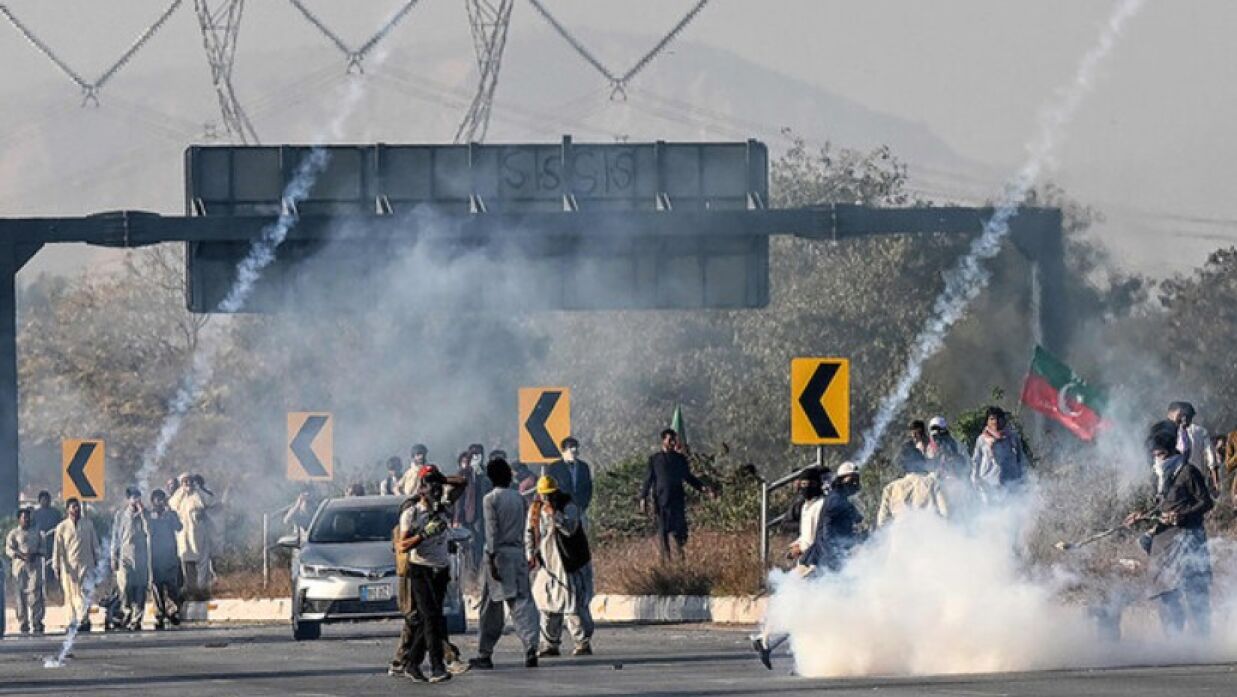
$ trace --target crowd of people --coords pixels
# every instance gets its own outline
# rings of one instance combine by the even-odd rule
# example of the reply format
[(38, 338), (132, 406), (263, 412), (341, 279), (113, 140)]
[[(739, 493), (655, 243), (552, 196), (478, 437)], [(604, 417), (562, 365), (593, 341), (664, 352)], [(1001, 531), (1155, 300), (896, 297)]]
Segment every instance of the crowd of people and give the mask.
[[(393, 542), (400, 587), (400, 606), (406, 621), (388, 674), (438, 683), (470, 669), (493, 669), (493, 652), (509, 619), (522, 646), (525, 667), (536, 668), (542, 659), (561, 656), (564, 626), (571, 638), (573, 656), (592, 655), (594, 625), (590, 609), (594, 586), (588, 515), (593, 496), (593, 468), (580, 457), (580, 441), (569, 436), (560, 442), (561, 457), (535, 473), (525, 464), (508, 462), (506, 452), (495, 449), (482, 467), (484, 450), (477, 444), (460, 453), (455, 472), (448, 477), (429, 461), (426, 446), (413, 445), (409, 469), (403, 472), (400, 458), (389, 459), (379, 493), (405, 497)], [(650, 457), (640, 496), (640, 508), (657, 517), (658, 549), (664, 560), (672, 557), (671, 540), (681, 556), (688, 537), (685, 484), (703, 491), (708, 487), (691, 473), (684, 446), (673, 429), (661, 432), (661, 449)], [(480, 623), (477, 655), (465, 663), (449, 639), (442, 611), (448, 582), (448, 530), (467, 529), (460, 582), (477, 597)], [(288, 523), (303, 526), (309, 505), (299, 505), (289, 512)]]
[[(1153, 477), (1153, 506), (1130, 514), (1118, 528), (1140, 531), (1138, 542), (1147, 556), (1145, 598), (1156, 602), (1165, 631), (1176, 634), (1188, 628), (1202, 638), (1210, 632), (1211, 564), (1203, 520), (1224, 490), (1225, 462), (1234, 463), (1228, 436), (1213, 439), (1196, 420), (1195, 408), (1187, 402), (1170, 403), (1167, 418), (1152, 425), (1145, 443)], [(983, 426), (968, 457), (942, 417), (912, 421), (896, 459), (905, 474), (886, 485), (881, 493), (875, 528), (881, 529), (912, 512), (926, 511), (947, 520), (974, 506), (1000, 505), (1024, 486), (1028, 472), (1028, 460), (1021, 437), (1002, 408), (987, 407)], [(788, 518), (798, 523), (798, 532), (787, 551), (797, 573), (806, 576), (841, 572), (850, 554), (870, 536), (864, 517), (854, 499), (860, 490), (859, 469), (847, 461), (835, 473), (820, 465), (803, 469), (797, 474), (795, 503)], [(1106, 636), (1118, 636), (1123, 605), (1138, 599), (1139, 593), (1109, 594), (1110, 602), (1096, 615)], [(753, 636), (753, 648), (766, 668), (771, 668), (771, 653), (781, 642), (766, 631)], [(1237, 476), (1233, 477), (1231, 496), (1237, 507)]]
[[(580, 442), (569, 436), (560, 442), (561, 458), (542, 466), (540, 476), (521, 463), (510, 464), (504, 451), (495, 449), (486, 460), (483, 446), (474, 443), (458, 455), (455, 472), (448, 475), (430, 461), (427, 447), (414, 444), (407, 471), (399, 457), (389, 458), (378, 494), (405, 497), (393, 537), (403, 627), (388, 674), (436, 683), (471, 669), (493, 669), (492, 655), (508, 616), (523, 647), (526, 667), (536, 667), (540, 659), (561, 655), (562, 628), (565, 623), (574, 641), (573, 656), (592, 654), (593, 623), (588, 606), (593, 596), (592, 570), (586, 518), (593, 495), (592, 467), (579, 457)], [(462, 541), (459, 583), (478, 601), (479, 623), (478, 654), (465, 663), (449, 637), (443, 612), (448, 585), (452, 538)], [(313, 511), (303, 495), (285, 517), (289, 524), (304, 527)], [(448, 535), (452, 529), (467, 531), (465, 536)]]
[(142, 630), (148, 598), (153, 600), (156, 630), (181, 623), (180, 609), (184, 600), (207, 598), (213, 573), (211, 557), (220, 537), (219, 505), (201, 475), (186, 473), (168, 483), (167, 488), (150, 491), (148, 507), (140, 488), (126, 488), (124, 503), (114, 512), (105, 530), (100, 531), (80, 500), (71, 497), (65, 501), (64, 514), (53, 506), (49, 491), (38, 492), (36, 506), (18, 510), (18, 525), (6, 536), (5, 547), (15, 582), (16, 614), (21, 634), (42, 634), (45, 630), (44, 618), (49, 584), (58, 582), (68, 614), (67, 626), (82, 631), (91, 631), (90, 607), (96, 603), (101, 608), (105, 629)]

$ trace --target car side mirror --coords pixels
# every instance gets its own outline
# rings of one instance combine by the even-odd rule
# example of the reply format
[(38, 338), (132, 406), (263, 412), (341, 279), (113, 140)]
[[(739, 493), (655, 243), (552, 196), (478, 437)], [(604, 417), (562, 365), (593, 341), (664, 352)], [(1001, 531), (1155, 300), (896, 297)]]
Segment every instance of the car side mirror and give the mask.
[(276, 543), (277, 546), (288, 549), (295, 549), (301, 547), (301, 536), (298, 530), (298, 533), (291, 535), (286, 535), (278, 539)]

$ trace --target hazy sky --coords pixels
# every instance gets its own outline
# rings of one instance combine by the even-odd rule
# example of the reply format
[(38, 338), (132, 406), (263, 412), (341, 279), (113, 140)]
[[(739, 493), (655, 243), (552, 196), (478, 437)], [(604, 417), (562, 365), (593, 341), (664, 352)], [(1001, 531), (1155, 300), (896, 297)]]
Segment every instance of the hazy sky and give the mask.
[[(668, 65), (699, 45), (730, 51), (746, 60), (878, 111), (920, 124), (973, 165), (918, 172), (923, 187), (979, 197), (996, 195), (999, 176), (1018, 164), (1040, 107), (1073, 71), (1113, 4), (1105, 0), (960, 0), (921, 2), (882, 0), (713, 0), (660, 62)], [(1207, 250), (1237, 238), (1237, 199), (1230, 193), (1237, 176), (1237, 140), (1229, 136), (1237, 117), (1233, 31), (1237, 26), (1237, 4), (1228, 0), (1148, 1), (1145, 11), (1134, 21), (1069, 133), (1052, 177), (1109, 217), (1101, 233), (1117, 258), (1143, 270), (1186, 268), (1201, 261)], [(169, 3), (155, 0), (6, 0), (9, 7), (89, 80), (98, 73)], [(245, 94), (245, 66), (285, 64), (290, 83), (337, 59), (331, 46), (284, 0), (248, 0), (237, 66), (238, 89)], [(168, 74), (179, 85), (200, 85), (193, 99), (208, 120), (214, 105), (190, 1), (108, 87), (104, 99), (132, 105), (160, 104), (161, 94), (132, 86)], [(43, 101), (22, 99), (25, 95), (63, 89), (65, 109), (75, 105), (74, 87), (8, 25), (0, 20), (0, 151), (52, 117)], [(512, 24), (513, 48), (504, 61), (510, 70), (539, 70), (555, 88), (560, 104), (605, 106), (604, 80), (591, 74), (524, 0), (517, 0)], [(400, 49), (406, 71), (416, 73), (418, 60), (448, 64), (463, 84), (471, 78), (472, 48), (462, 3), (452, 0), (423, 0), (386, 41)], [(690, 0), (544, 1), (563, 22), (587, 36), (627, 35), (654, 40), (693, 4)], [(402, 2), (398, 0), (304, 0), (344, 37), (357, 44)], [(307, 47), (320, 51), (321, 62), (311, 67), (286, 58)], [(597, 52), (618, 71), (635, 57), (606, 53), (604, 40)], [(654, 62), (636, 83), (657, 90), (659, 64)], [(153, 126), (191, 135), (194, 120)]]

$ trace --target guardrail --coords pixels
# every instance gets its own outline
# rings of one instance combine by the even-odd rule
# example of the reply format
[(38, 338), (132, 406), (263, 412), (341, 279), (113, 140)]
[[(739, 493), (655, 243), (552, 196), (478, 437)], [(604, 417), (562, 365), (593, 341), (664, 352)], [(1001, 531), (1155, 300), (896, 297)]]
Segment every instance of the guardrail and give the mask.
[(273, 511), (262, 513), (262, 567), (263, 589), (267, 588), (269, 584), (270, 574), (270, 550), (272, 546), (269, 539), (270, 528), (269, 524), (271, 516), (284, 514), (295, 504), (289, 504)]
[(758, 473), (754, 473), (760, 483), (760, 546), (759, 553), (763, 568), (767, 569), (769, 565), (769, 547), (770, 529), (781, 524), (788, 514), (784, 513), (772, 519), (769, 518), (769, 498), (771, 493), (784, 487), (793, 482), (805, 471), (814, 467), (823, 467), (824, 453), (823, 447), (818, 447), (815, 461), (811, 464), (798, 469), (780, 478), (770, 482)]

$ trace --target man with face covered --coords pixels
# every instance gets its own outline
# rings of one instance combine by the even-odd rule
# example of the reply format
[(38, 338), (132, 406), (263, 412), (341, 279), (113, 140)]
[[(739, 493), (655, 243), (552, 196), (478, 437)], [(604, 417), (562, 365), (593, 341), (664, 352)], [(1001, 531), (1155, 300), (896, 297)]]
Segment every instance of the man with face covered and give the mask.
[[(448, 542), (449, 516), (442, 503), (446, 478), (435, 468), (425, 467), (418, 476), (420, 486), (415, 504), (408, 507), (400, 514), (398, 552), (408, 555), (408, 575), (412, 605), (416, 609), (409, 617), (411, 624), (411, 647), (402, 668), (404, 673), (415, 680), (436, 683), (451, 679), (445, 664), (444, 644), (447, 638), (446, 620), (443, 613), (446, 593), (450, 578)], [(426, 678), (419, 667), (428, 654), (432, 674)]]
[(161, 490), (155, 489), (150, 496), (152, 510), (149, 512), (148, 521), (150, 531), (151, 585), (156, 615), (155, 630), (163, 630), (167, 621), (174, 625), (180, 625), (179, 608), (182, 599), (180, 591), (183, 584), (182, 572), (176, 544), (176, 535), (182, 528), (177, 514), (167, 506), (167, 495)]
[(1195, 422), (1196, 412), (1192, 404), (1188, 402), (1174, 402), (1169, 405), (1167, 417), (1177, 426), (1178, 434), (1177, 450), (1185, 462), (1199, 470), (1215, 490), (1219, 492), (1220, 480), (1219, 462), (1206, 429)]
[(985, 413), (985, 427), (976, 440), (971, 460), (971, 482), (984, 501), (991, 503), (999, 500), (1022, 483), (1027, 465), (1026, 457), (1022, 448), (1021, 436), (1008, 422), (1008, 414), (998, 406), (989, 406)]
[(483, 468), (484, 447), (479, 444), (473, 444), (459, 456), (457, 476), (462, 482), (463, 490), (452, 507), (452, 527), (467, 529), (472, 537), (466, 544), (461, 582), (466, 592), (473, 596), (479, 594), (481, 559), (484, 548), (484, 514), (483, 499), (492, 486)]
[[(824, 502), (824, 469), (816, 466), (806, 468), (799, 473), (795, 481), (796, 492), (803, 500), (799, 515), (799, 535), (789, 546), (787, 557), (796, 560), (795, 571), (803, 576), (811, 572), (812, 566), (804, 564), (806, 552), (811, 549), (815, 539), (820, 515)], [(785, 640), (785, 636), (774, 638), (766, 627), (758, 634), (752, 636), (753, 648), (757, 653), (762, 664), (768, 669), (772, 669), (771, 658), (772, 652)]]
[(816, 572), (837, 572), (841, 569), (855, 546), (862, 542), (864, 533), (861, 527), (864, 517), (852, 500), (861, 490), (858, 467), (850, 462), (845, 462), (838, 469), (830, 491), (824, 498), (813, 542), (800, 561), (802, 565), (815, 568)]
[(214, 496), (201, 488), (199, 477), (185, 472), (179, 479), (180, 485), (167, 503), (177, 514), (182, 527), (177, 536), (178, 554), (182, 564), (185, 583), (185, 596), (190, 599), (204, 600), (209, 596), (211, 543), (213, 538), (210, 510), (214, 503)]
[(1180, 423), (1162, 421), (1152, 426), (1147, 445), (1152, 457), (1156, 491), (1156, 509), (1149, 513), (1133, 512), (1124, 522), (1129, 527), (1140, 520), (1154, 520), (1154, 527), (1141, 538), (1140, 542), (1149, 555), (1148, 572), (1153, 600), (1158, 600), (1161, 621), (1168, 634), (1177, 635), (1184, 631), (1188, 619), (1194, 635), (1203, 639), (1210, 634), (1210, 590), (1212, 575), (1204, 518), (1214, 505), (1204, 474), (1189, 464), (1178, 450)]
[(560, 442), (561, 458), (547, 466), (546, 474), (554, 479), (562, 490), (569, 495), (579, 510), (586, 526), (588, 522), (587, 514), (593, 497), (593, 479), (590, 465), (579, 457), (580, 443), (574, 436), (568, 436)]
[(117, 590), (120, 595), (122, 607), (121, 627), (134, 631), (141, 630), (150, 578), (150, 530), (149, 517), (142, 502), (141, 491), (134, 486), (126, 489), (126, 505), (117, 512), (113, 525), (111, 551), (111, 566), (116, 575)]

